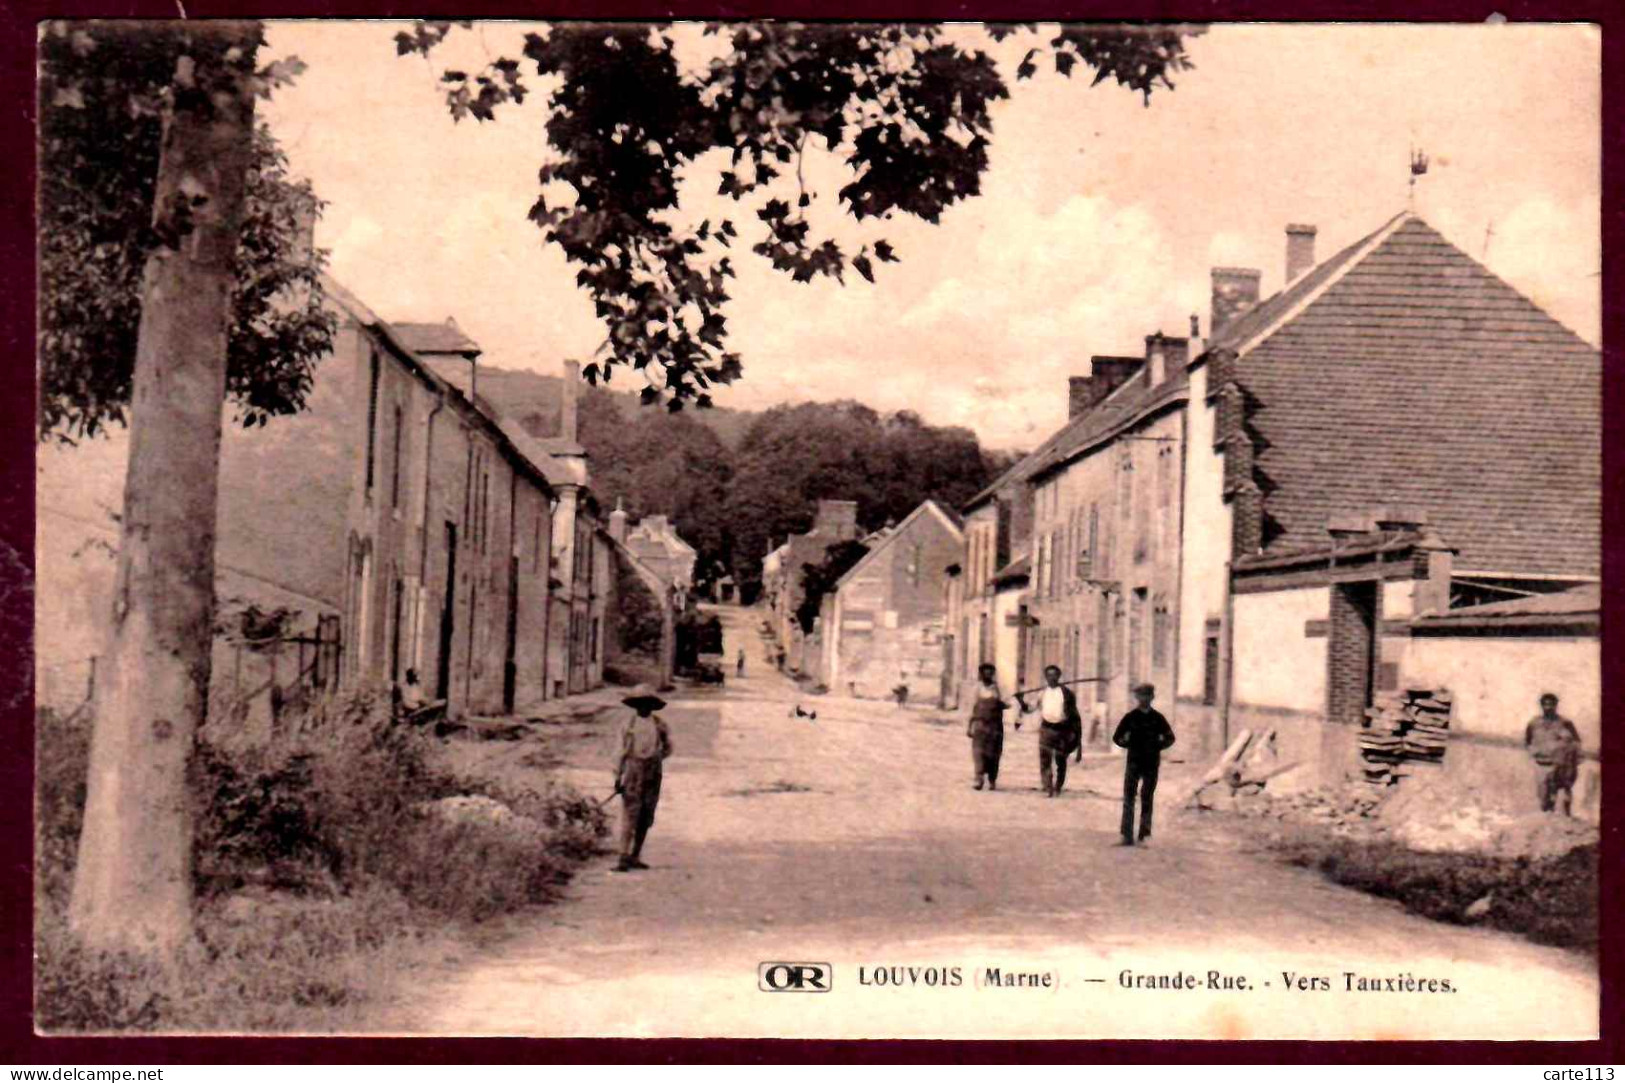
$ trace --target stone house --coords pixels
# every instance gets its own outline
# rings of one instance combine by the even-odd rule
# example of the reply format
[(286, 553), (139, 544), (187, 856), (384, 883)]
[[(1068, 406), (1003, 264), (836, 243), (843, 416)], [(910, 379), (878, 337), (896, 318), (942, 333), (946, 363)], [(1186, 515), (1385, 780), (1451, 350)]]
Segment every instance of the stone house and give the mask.
[(625, 536), (625, 545), (646, 566), (673, 586), (686, 593), (694, 586), (697, 551), (682, 538), (665, 515), (649, 515), (640, 520)]
[(1045, 666), (1058, 665), (1066, 678), (1091, 682), (1077, 688), (1092, 744), (1109, 748), (1109, 722), (1131, 707), (1133, 686), (1150, 681), (1171, 701), (1178, 659), (1176, 636), (1180, 575), (1184, 415), (1188, 396), (1187, 339), (1148, 335), (1145, 358), (1096, 358), (1094, 371), (1126, 374), (1121, 382), (1079, 410), (1029, 475), (1035, 506), (1031, 581), (1024, 624), (1029, 643), (1020, 679), (1024, 688), (1038, 685)]
[[(264, 732), (290, 702), (342, 688), (387, 691), (414, 669), (426, 696), (446, 699), (452, 715), (515, 710), (602, 682), (603, 582), (611, 545), (595, 517), (582, 458), (538, 446), (477, 395), (477, 348), (453, 323), (391, 326), (331, 278), (324, 288), (339, 321), (331, 354), (318, 363), (305, 411), (245, 430), (226, 406), (217, 535), (219, 611), (210, 714)], [(79, 447), (41, 446), (35, 484), (40, 512), (36, 636), (41, 674), (80, 665), (101, 653), (111, 598), (128, 433), (117, 430)], [(84, 697), (80, 682), (51, 681), (65, 700)]]
[(940, 698), (944, 663), (943, 643), (946, 627), (944, 587), (948, 567), (959, 561), (964, 535), (949, 513), (928, 499), (898, 525), (871, 540), (869, 550), (822, 600), (820, 617), (821, 643), (820, 679), (834, 690), (868, 698), (888, 697), (897, 686), (908, 686), (911, 698)]
[(1494, 649), (1448, 642), (1477, 617), (1498, 617), (1497, 604), (1537, 606), (1551, 593), (1597, 581), (1600, 537), (1600, 355), (1593, 348), (1407, 211), (1322, 263), (1313, 260), (1314, 228), (1288, 227), (1286, 286), (1270, 299), (1258, 299), (1258, 271), (1215, 270), (1211, 335), (1190, 363), (1177, 703), (1182, 727), (1208, 726), (1223, 739), (1245, 727), (1276, 729), (1285, 756), (1317, 763), (1330, 772), (1354, 761), (1354, 740), (1377, 694), (1410, 688), (1451, 687), (1465, 696), (1446, 762), (1485, 778), (1528, 769), (1507, 719), (1527, 720), (1535, 700), (1504, 678), (1567, 680), (1556, 691), (1595, 749), (1601, 691), (1591, 676), (1596, 640), (1571, 636), (1554, 671), (1552, 638), (1515, 635), (1502, 620)]
[[(961, 508), (966, 541), (959, 574), (951, 576), (945, 590), (948, 614), (944, 703), (957, 707), (963, 689), (974, 682), (979, 664), (995, 664), (1001, 688), (1008, 690), (1037, 682), (1029, 655), (1050, 645), (1048, 641), (1030, 634), (1030, 593), (1037, 564), (1034, 475), (1052, 463), (1058, 451), (1075, 449), (1078, 434), (1092, 424), (1091, 412), (1142, 369), (1144, 359), (1098, 356), (1091, 360), (1090, 373), (1068, 379), (1068, 422)], [(1054, 654), (1058, 659), (1067, 653), (1064, 643)], [(1045, 548), (1045, 561), (1053, 560), (1054, 550)]]
[(785, 668), (795, 672), (808, 672), (818, 664), (820, 656), (816, 638), (817, 632), (804, 633), (797, 615), (804, 596), (803, 579), (805, 568), (821, 564), (832, 546), (857, 539), (857, 503), (849, 500), (819, 500), (811, 529), (805, 533), (790, 535), (785, 544), (770, 552), (763, 564), (763, 596), (767, 606), (770, 631), (785, 654)]

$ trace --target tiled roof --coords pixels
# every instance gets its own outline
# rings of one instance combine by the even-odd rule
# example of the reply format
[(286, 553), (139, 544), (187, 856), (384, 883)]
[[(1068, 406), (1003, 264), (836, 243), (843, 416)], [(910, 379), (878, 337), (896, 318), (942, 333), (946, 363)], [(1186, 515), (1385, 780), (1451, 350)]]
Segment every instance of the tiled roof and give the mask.
[(1027, 481), (1135, 420), (1150, 409), (1181, 397), (1188, 391), (1188, 376), (1180, 366), (1171, 366), (1171, 375), (1154, 388), (1147, 387), (1149, 369), (1143, 369), (1127, 380), (1104, 399), (1068, 422), (963, 506), (967, 512), (991, 498), (998, 492), (1015, 483)]
[(1009, 563), (995, 573), (992, 580), (996, 585), (1024, 580), (1030, 578), (1031, 561), (1027, 555), (1023, 555)]
[(1152, 412), (1166, 405), (1185, 400), (1189, 389), (1189, 375), (1181, 368), (1155, 387), (1147, 387), (1145, 374), (1138, 374), (1096, 407), (1086, 412), (1063, 429), (1053, 447), (1049, 448), (1043, 460), (1035, 464), (1029, 475), (1034, 477), (1071, 460), (1081, 453), (1128, 428)]
[[(1600, 563), (1600, 353), (1413, 216), (1405, 215), (1362, 257), (1350, 263), (1350, 249), (1308, 275), (1326, 290), (1239, 357), (1236, 374), (1249, 399), (1248, 420), (1264, 497), (1266, 553), (1324, 543), (1327, 519), (1392, 503), (1418, 507), (1453, 549), (1457, 569), (1515, 574), (1595, 575)], [(1273, 309), (1275, 319), (1305, 299), (1303, 293), (1290, 303), (1266, 302), (1243, 320), (1266, 320), (1261, 310)], [(1242, 345), (1247, 329), (1230, 329), (1224, 340)]]
[(1207, 344), (1207, 349), (1237, 349), (1265, 331), (1347, 268), (1365, 247), (1386, 231), (1395, 228), (1408, 214), (1402, 213), (1286, 285), (1278, 292), (1237, 317)]
[(392, 324), (398, 335), (414, 352), (434, 354), (464, 354), (481, 352), (479, 346), (464, 333), (454, 319), (438, 323), (402, 322)]
[(1455, 609), (1419, 617), (1413, 623), (1414, 628), (1447, 633), (1451, 629), (1470, 628), (1500, 628), (1511, 629), (1553, 625), (1578, 626), (1594, 631), (1600, 627), (1601, 587), (1594, 582), (1559, 592)]
[(1601, 586), (1597, 582), (1574, 587), (1563, 591), (1455, 609), (1426, 618), (1435, 621), (1458, 619), (1518, 616), (1549, 616), (1599, 613), (1601, 608)]

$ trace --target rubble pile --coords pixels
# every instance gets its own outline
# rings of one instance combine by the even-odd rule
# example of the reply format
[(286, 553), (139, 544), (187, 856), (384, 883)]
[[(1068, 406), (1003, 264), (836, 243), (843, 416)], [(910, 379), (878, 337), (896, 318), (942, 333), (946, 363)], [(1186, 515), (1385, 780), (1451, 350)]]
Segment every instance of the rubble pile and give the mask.
[(1448, 689), (1411, 689), (1399, 694), (1378, 696), (1374, 706), (1366, 710), (1366, 724), (1358, 739), (1365, 781), (1375, 786), (1386, 786), (1406, 777), (1428, 774), (1441, 768), (1446, 748), (1452, 711), (1452, 698)]

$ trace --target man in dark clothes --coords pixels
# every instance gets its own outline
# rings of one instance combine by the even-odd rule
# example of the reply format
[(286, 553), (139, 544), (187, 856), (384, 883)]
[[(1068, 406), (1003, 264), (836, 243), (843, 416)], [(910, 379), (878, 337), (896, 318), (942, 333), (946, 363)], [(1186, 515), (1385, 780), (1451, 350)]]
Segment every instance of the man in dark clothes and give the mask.
[(1540, 697), (1541, 714), (1534, 717), (1526, 727), (1526, 746), (1530, 751), (1540, 772), (1537, 784), (1537, 794), (1542, 812), (1559, 811), (1566, 816), (1571, 814), (1572, 790), (1577, 778), (1581, 741), (1574, 723), (1557, 713), (1558, 697), (1549, 691)]
[(1133, 690), (1138, 705), (1122, 717), (1113, 737), (1114, 744), (1127, 750), (1121, 825), (1121, 845), (1134, 845), (1134, 805), (1137, 788), (1141, 807), (1138, 839), (1143, 842), (1149, 839), (1152, 830), (1153, 802), (1160, 764), (1161, 752), (1175, 744), (1175, 736), (1166, 718), (1151, 706), (1155, 689), (1149, 683), (1139, 685)]
[(1039, 740), (1040, 771), (1043, 789), (1048, 797), (1056, 797), (1064, 786), (1067, 770), (1067, 757), (1081, 744), (1081, 718), (1073, 691), (1060, 685), (1061, 669), (1051, 664), (1044, 669), (1046, 685), (1040, 692), (1039, 703), (1030, 707), (1021, 693), (1016, 694), (1022, 713), (1039, 712), (1041, 717)]
[(979, 679), (972, 705), (967, 734), (971, 738), (974, 773), (973, 789), (982, 790), (985, 781), (990, 790), (995, 790), (1003, 742), (1003, 714), (1006, 707), (996, 683), (996, 668), (990, 664), (981, 664), (978, 670)]

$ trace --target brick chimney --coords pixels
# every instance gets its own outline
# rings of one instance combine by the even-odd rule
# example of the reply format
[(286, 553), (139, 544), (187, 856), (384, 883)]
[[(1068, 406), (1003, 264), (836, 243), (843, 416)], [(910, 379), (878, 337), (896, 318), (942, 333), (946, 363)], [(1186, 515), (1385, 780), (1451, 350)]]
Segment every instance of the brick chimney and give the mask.
[(1317, 226), (1305, 224), (1289, 224), (1286, 228), (1286, 252), (1285, 281), (1290, 283), (1315, 265), (1315, 242)]
[(1096, 355), (1090, 361), (1091, 375), (1069, 377), (1068, 394), (1069, 420), (1075, 418), (1095, 405), (1131, 378), (1142, 368), (1145, 362), (1142, 358)]
[(1235, 319), (1257, 305), (1259, 300), (1261, 272), (1257, 269), (1229, 267), (1214, 267), (1211, 272), (1212, 282), (1210, 333), (1211, 339), (1218, 339)]
[(812, 532), (837, 541), (846, 541), (854, 539), (857, 535), (857, 505), (855, 501), (845, 500), (819, 500), (816, 515)]
[(579, 388), (581, 380), (579, 362), (567, 358), (563, 363), (562, 378), (560, 438), (567, 442), (575, 444), (578, 440), (578, 410)]
[(1163, 335), (1160, 331), (1145, 337), (1146, 365), (1149, 373), (1148, 386), (1155, 387), (1165, 381), (1172, 372), (1186, 364), (1188, 340)]

